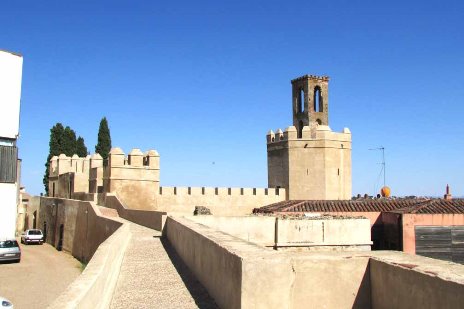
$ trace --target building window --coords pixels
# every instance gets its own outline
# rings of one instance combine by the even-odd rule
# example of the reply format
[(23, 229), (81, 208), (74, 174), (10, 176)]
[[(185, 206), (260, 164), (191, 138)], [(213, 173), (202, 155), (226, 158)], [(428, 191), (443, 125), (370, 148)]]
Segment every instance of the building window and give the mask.
[(17, 178), (17, 166), (18, 162), (17, 157), (17, 148), (14, 146), (8, 146), (0, 145), (0, 183), (15, 183)]
[(300, 120), (298, 126), (298, 138), (302, 138), (303, 122), (304, 121)]
[(321, 90), (319, 86), (316, 86), (314, 90), (314, 111), (317, 112), (323, 112), (323, 103)]

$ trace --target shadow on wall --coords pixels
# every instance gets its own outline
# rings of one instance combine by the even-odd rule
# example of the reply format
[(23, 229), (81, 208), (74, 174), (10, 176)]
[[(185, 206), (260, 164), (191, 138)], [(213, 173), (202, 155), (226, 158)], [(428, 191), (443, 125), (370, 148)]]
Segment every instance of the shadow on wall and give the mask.
[(208, 309), (219, 308), (203, 286), (196, 278), (192, 272), (182, 260), (175, 250), (166, 238), (162, 238), (161, 242), (177, 272), (180, 276), (185, 285), (193, 298), (198, 308)]
[(372, 308), (371, 291), (370, 268), (370, 261), (369, 261), (366, 268), (363, 276), (361, 280), (360, 285), (353, 304), (353, 308), (357, 308), (361, 309), (366, 308)]

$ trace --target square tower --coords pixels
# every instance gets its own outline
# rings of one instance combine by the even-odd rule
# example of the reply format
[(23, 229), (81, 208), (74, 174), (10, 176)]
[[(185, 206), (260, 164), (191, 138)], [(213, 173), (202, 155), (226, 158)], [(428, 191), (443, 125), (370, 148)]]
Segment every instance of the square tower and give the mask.
[(328, 124), (328, 76), (320, 77), (310, 75), (306, 75), (292, 80), (292, 92), (293, 126), (288, 127), (284, 133), (280, 128), (276, 132), (270, 131), (267, 136), (268, 172), (268, 187), (285, 187), (288, 200), (346, 200), (351, 199), (352, 184), (351, 179), (351, 131), (346, 128), (341, 132), (332, 132)]

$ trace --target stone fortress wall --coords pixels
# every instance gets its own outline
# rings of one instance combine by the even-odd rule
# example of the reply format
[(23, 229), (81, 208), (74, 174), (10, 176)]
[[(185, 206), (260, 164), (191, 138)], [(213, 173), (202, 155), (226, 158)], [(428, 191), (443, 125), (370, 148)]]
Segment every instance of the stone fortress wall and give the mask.
[(154, 149), (144, 153), (139, 149), (134, 149), (127, 155), (119, 148), (112, 148), (109, 155), (108, 164), (104, 167), (103, 160), (99, 154), (81, 158), (76, 155), (69, 157), (62, 155), (52, 158), (50, 162), (50, 176), (49, 180), (50, 196), (86, 200), (97, 200), (99, 194), (104, 196), (104, 193), (114, 193), (129, 209), (136, 209), (166, 211), (192, 214), (196, 206), (204, 206), (210, 208), (213, 214), (222, 215), (241, 215), (250, 214), (253, 208), (286, 200), (285, 189), (267, 188), (198, 187), (160, 187), (160, 156)]
[(116, 194), (129, 208), (138, 209), (188, 213), (193, 212), (195, 206), (204, 206), (210, 208), (216, 215), (239, 215), (250, 214), (253, 208), (259, 207), (286, 200), (347, 200), (351, 198), (351, 132), (346, 128), (340, 133), (332, 132), (329, 126), (328, 76), (306, 75), (292, 80), (292, 95), (293, 125), (284, 130), (270, 131), (267, 136), (268, 180), (268, 188), (221, 188), (199, 187), (160, 187), (160, 162), (159, 155), (154, 149), (144, 153), (139, 149), (134, 149), (126, 155), (119, 147), (111, 149), (107, 164), (103, 164), (102, 158), (97, 154), (85, 158), (60, 156), (52, 158), (50, 164), (50, 187), (51, 196), (66, 198), (95, 199), (95, 195), (106, 193)]

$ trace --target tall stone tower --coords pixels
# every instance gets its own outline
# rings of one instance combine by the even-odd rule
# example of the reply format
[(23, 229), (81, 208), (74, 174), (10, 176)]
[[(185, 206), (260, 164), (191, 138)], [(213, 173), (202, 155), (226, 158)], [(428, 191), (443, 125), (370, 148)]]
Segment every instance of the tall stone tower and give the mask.
[(351, 132), (346, 127), (341, 133), (332, 132), (328, 124), (328, 84), (329, 78), (325, 76), (321, 77), (310, 75), (305, 75), (291, 81), (292, 89), (293, 126), (288, 127), (284, 132), (279, 128), (275, 133), (271, 130), (267, 136), (268, 170), (268, 187), (285, 187), (288, 200), (347, 200), (351, 198), (352, 185), (351, 180)]

